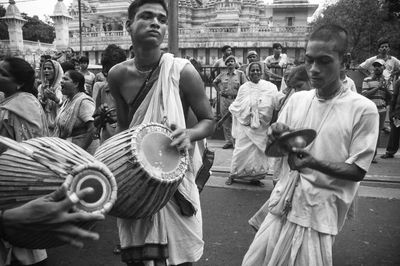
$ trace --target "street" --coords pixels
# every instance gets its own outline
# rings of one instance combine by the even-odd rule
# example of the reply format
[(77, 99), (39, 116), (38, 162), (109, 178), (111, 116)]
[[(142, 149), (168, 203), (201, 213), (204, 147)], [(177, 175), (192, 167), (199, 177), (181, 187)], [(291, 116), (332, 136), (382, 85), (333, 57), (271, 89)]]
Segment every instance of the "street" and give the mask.
[[(203, 266), (239, 265), (255, 233), (246, 222), (252, 214), (262, 205), (270, 194), (263, 191), (206, 187), (201, 195), (203, 212), (205, 251), (203, 257), (196, 265)], [(381, 199), (360, 197), (357, 218), (353, 221), (347, 222), (343, 230), (336, 239), (334, 247), (334, 265), (400, 265), (400, 199)], [(75, 265), (79, 266), (122, 265), (120, 258), (112, 253), (114, 245), (117, 241), (116, 218), (108, 217), (106, 221), (98, 224), (96, 229), (101, 235), (101, 239), (96, 242), (88, 242), (82, 250), (66, 246), (54, 249), (48, 251), (50, 265)]]
[[(359, 190), (359, 204), (356, 218), (346, 223), (342, 231), (335, 240), (333, 256), (334, 265), (366, 265), (394, 266), (400, 265), (400, 192), (399, 178), (400, 160), (397, 154), (395, 159), (387, 160), (378, 159), (378, 164), (373, 164), (365, 180)], [(230, 163), (232, 150), (224, 150), (220, 149), (222, 142), (217, 140), (212, 140), (208, 143), (210, 148), (216, 151), (216, 157), (213, 169), (213, 174), (201, 195), (203, 218), (203, 227), (205, 246), (204, 254), (199, 262), (194, 265), (201, 266), (212, 266), (239, 265), (251, 242), (255, 233), (247, 223), (248, 219), (257, 211), (269, 196), (272, 186), (271, 180), (264, 180), (264, 187), (235, 183), (231, 186), (226, 186), (225, 182)], [(118, 255), (114, 255), (112, 251), (118, 239), (115, 217), (108, 217), (105, 222), (98, 223), (95, 229), (102, 236), (99, 241), (86, 243), (84, 248), (80, 250), (67, 246), (48, 250), (50, 266), (56, 265), (99, 266), (104, 265), (123, 266)], [(379, 149), (379, 154), (383, 153), (384, 149)]]

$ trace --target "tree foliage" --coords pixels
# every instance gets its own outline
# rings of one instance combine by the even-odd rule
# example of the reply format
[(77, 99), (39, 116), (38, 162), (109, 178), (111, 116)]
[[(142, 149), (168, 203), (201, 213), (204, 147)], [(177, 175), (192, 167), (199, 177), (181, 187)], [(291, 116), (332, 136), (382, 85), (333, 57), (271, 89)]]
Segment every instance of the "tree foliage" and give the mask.
[[(22, 28), (23, 32), (23, 39), (33, 41), (40, 41), (44, 43), (53, 43), (55, 36), (55, 32), (54, 27), (50, 20), (47, 17), (47, 22), (43, 22), (36, 16), (31, 17), (24, 13), (21, 13), (21, 16), (27, 21)], [(2, 40), (9, 39), (8, 28), (4, 21), (0, 20), (0, 39)], [(4, 17), (6, 13), (6, 10), (4, 6), (0, 5), (0, 17)]]
[(327, 7), (312, 25), (315, 28), (321, 25), (333, 23), (340, 25), (346, 29), (349, 33), (349, 51), (357, 63), (363, 62), (367, 58), (377, 54), (378, 44), (378, 40), (383, 37), (389, 39), (391, 46), (391, 54), (397, 57), (400, 57), (400, 23), (398, 19), (388, 20), (386, 15), (382, 13), (381, 4), (379, 0), (339, 0), (338, 2)]
[[(9, 39), (9, 36), (7, 26), (3, 20), (0, 20), (0, 40), (4, 40)], [(3, 5), (0, 5), (0, 18), (5, 16), (6, 10)]]
[(53, 43), (53, 42), (55, 38), (55, 32), (54, 27), (42, 21), (36, 16), (31, 17), (24, 13), (21, 13), (22, 17), (27, 21), (24, 25), (22, 29), (23, 29), (23, 39), (26, 40), (34, 41), (38, 41), (38, 40), (45, 43)]

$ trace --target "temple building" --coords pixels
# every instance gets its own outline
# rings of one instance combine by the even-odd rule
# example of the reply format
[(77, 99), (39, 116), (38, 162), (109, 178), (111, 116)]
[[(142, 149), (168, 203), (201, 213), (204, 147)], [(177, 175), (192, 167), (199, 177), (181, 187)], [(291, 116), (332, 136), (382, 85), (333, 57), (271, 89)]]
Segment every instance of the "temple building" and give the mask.
[[(303, 62), (304, 56), (306, 39), (310, 30), (307, 19), (313, 15), (318, 5), (312, 4), (307, 0), (273, 0), (269, 5), (260, 0), (178, 0), (178, 27), (179, 51), (177, 56), (184, 57), (193, 57), (203, 65), (211, 65), (222, 56), (221, 47), (225, 45), (232, 45), (234, 54), (240, 62), (246, 63), (246, 55), (249, 50), (256, 50), (262, 60), (272, 53), (272, 44), (276, 42), (281, 43), (291, 61)], [(6, 16), (2, 18), (8, 26), (10, 40), (0, 40), (0, 47), (14, 54), (23, 55), (29, 62), (33, 60), (46, 50), (60, 51), (70, 47), (77, 51), (82, 48), (82, 53), (89, 57), (90, 64), (100, 64), (102, 51), (110, 44), (117, 44), (128, 51), (131, 44), (131, 38), (125, 28), (128, 7), (131, 1), (121, 0), (81, 0), (82, 36), (82, 42), (80, 41), (78, 0), (74, 0), (71, 5), (67, 8), (62, 0), (57, 0), (52, 16), (55, 26), (56, 38), (53, 44), (44, 44), (22, 40), (22, 26), (25, 22), (16, 6), (16, 1), (10, 0), (7, 9)], [(168, 36), (166, 36), (161, 48), (168, 50)]]
[[(227, 44), (232, 45), (235, 56), (245, 64), (247, 51), (251, 49), (257, 50), (262, 60), (272, 53), (272, 44), (279, 41), (286, 50), (289, 58), (303, 62), (305, 42), (310, 29), (307, 22), (308, 17), (312, 16), (318, 6), (317, 4), (310, 4), (308, 0), (275, 0), (270, 4), (266, 4), (262, 1), (256, 0), (179, 0), (178, 22), (179, 28), (179, 57), (192, 56), (204, 65), (212, 65), (221, 55), (220, 48)], [(125, 29), (125, 23), (127, 16), (128, 1), (108, 0), (82, 0), (81, 10), (82, 14), (82, 49), (92, 63), (99, 63), (102, 52), (108, 44), (115, 43), (128, 50), (132, 40)], [(80, 48), (78, 14), (78, 1), (74, 0), (68, 10), (73, 19), (69, 24), (70, 46), (77, 52)], [(167, 49), (167, 35), (162, 47)]]

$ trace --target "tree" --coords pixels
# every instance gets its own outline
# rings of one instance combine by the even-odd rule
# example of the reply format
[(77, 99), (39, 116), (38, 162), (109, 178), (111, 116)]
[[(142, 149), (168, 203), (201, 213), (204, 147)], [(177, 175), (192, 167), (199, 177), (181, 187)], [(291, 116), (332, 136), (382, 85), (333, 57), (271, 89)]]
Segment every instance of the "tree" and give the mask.
[(34, 41), (38, 41), (38, 40), (44, 43), (53, 43), (53, 42), (55, 38), (55, 32), (54, 27), (42, 21), (36, 16), (31, 17), (24, 13), (21, 13), (21, 16), (27, 21), (24, 25), (22, 29), (23, 31), (23, 39), (26, 40)]
[[(55, 36), (55, 32), (54, 27), (47, 17), (48, 23), (42, 21), (36, 16), (31, 17), (24, 13), (20, 13), (23, 19), (28, 21), (23, 25), (22, 29), (23, 33), (23, 39), (33, 41), (40, 41), (44, 43), (53, 43)], [(8, 27), (4, 21), (0, 20), (0, 39), (5, 40), (9, 39), (8, 31)], [(4, 17), (6, 13), (6, 9), (0, 4), (0, 17)]]
[(380, 1), (376, 0), (339, 0), (338, 2), (327, 7), (317, 19), (311, 24), (315, 28), (324, 24), (334, 23), (343, 26), (349, 33), (349, 51), (357, 63), (361, 63), (367, 58), (377, 54), (378, 45), (377, 44), (379, 38), (384, 37), (390, 40), (391, 48), (391, 54), (397, 57), (400, 55), (400, 23), (398, 20), (392, 21), (388, 21), (383, 15), (380, 10)]
[[(9, 39), (8, 29), (7, 26), (3, 20), (0, 20), (0, 40), (5, 40)], [(3, 6), (4, 5), (0, 5), (0, 18), (5, 16), (6, 10)]]

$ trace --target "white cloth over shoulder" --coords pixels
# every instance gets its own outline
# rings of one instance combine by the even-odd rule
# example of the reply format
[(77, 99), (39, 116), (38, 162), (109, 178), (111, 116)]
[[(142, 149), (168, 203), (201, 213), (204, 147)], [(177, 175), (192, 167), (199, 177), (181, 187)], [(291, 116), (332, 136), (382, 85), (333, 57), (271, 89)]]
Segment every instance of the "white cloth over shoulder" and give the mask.
[[(194, 262), (200, 259), (203, 253), (204, 243), (202, 239), (202, 221), (199, 194), (195, 181), (195, 177), (193, 167), (201, 166), (201, 158), (197, 147), (190, 152), (194, 165), (190, 167), (178, 189), (192, 204), (196, 210), (196, 214), (190, 217), (182, 216), (176, 203), (172, 200), (156, 214), (151, 217), (136, 220), (118, 219), (119, 234), (122, 248), (137, 246), (142, 246), (145, 244), (168, 244), (168, 250), (169, 254), (168, 263), (176, 265), (186, 262)], [(190, 63), (187, 59), (174, 58), (172, 54), (164, 53), (160, 61), (161, 67), (159, 77), (134, 115), (130, 127), (143, 123), (154, 122), (161, 123), (166, 116), (169, 123), (175, 123), (178, 127), (186, 128), (185, 119), (179, 92), (179, 86), (180, 74), (183, 68)]]

